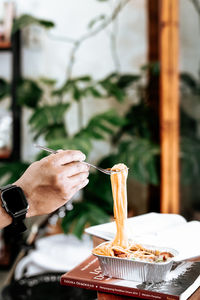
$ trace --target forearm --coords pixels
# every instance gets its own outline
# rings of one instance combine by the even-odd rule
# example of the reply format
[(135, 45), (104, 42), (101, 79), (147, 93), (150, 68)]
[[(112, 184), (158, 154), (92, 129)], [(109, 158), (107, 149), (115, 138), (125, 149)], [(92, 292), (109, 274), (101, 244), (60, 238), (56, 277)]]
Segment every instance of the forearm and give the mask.
[[(85, 155), (79, 151), (71, 150), (67, 150), (65, 151), (60, 151), (56, 154), (52, 154), (42, 159), (31, 164), (24, 173), (13, 185), (18, 187), (18, 193), (17, 189), (12, 192), (9, 200), (9, 192), (6, 200), (3, 193), (3, 203), (4, 202), (8, 201), (9, 205), (6, 206), (13, 217), (14, 221), (18, 218), (19, 219), (25, 218), (25, 212), (27, 217), (32, 217), (51, 213), (66, 203), (77, 192), (88, 184), (89, 167), (81, 162), (85, 160)], [(0, 197), (0, 229), (12, 223), (12, 217), (6, 212), (2, 206), (2, 201)], [(18, 205), (13, 205), (12, 201), (20, 201)], [(2, 193), (6, 192), (7, 187), (4, 187)]]
[(12, 221), (12, 218), (11, 217), (5, 210), (2, 206), (1, 195), (0, 196), (0, 229), (4, 228), (6, 226), (10, 225)]

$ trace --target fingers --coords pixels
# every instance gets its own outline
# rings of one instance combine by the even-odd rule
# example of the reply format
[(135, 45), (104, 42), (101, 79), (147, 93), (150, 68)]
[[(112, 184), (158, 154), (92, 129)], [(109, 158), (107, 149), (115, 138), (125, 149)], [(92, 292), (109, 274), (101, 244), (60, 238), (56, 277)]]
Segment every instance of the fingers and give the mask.
[(89, 176), (89, 172), (83, 172), (81, 173), (80, 173), (76, 175), (69, 177), (70, 183), (72, 185), (72, 189), (73, 188), (77, 186), (82, 185), (82, 183), (86, 181), (88, 176)]
[(88, 172), (89, 170), (89, 166), (84, 164), (80, 162), (72, 162), (74, 163), (70, 163), (60, 167), (59, 169), (60, 173), (61, 171), (62, 177), (71, 177), (77, 174), (84, 172)]
[(84, 161), (86, 157), (81, 151), (73, 150), (59, 150), (58, 153), (54, 154), (55, 155), (50, 155), (52, 160), (54, 160), (56, 165), (63, 165), (76, 161)]
[(89, 182), (88, 178), (87, 180), (86, 178), (85, 180), (81, 182), (77, 185), (72, 188), (70, 192), (66, 194), (65, 200), (69, 200), (80, 190), (86, 186)]

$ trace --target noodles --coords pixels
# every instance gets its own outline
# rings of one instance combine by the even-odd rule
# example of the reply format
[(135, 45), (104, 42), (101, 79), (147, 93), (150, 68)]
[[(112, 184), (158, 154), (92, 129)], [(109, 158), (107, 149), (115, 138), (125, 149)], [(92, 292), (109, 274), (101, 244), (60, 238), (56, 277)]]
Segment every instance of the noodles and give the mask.
[(123, 248), (127, 248), (128, 246), (128, 240), (126, 232), (125, 224), (127, 217), (127, 192), (126, 183), (128, 172), (128, 171), (127, 167), (123, 164), (118, 164), (114, 166), (113, 165), (112, 171), (122, 171), (111, 175), (111, 179), (112, 189), (114, 204), (114, 216), (116, 224), (116, 228), (117, 230), (115, 238), (113, 242), (113, 246), (119, 246)]
[(112, 167), (111, 171), (121, 171), (116, 173), (111, 174), (111, 181), (112, 189), (114, 204), (114, 216), (116, 224), (116, 234), (115, 238), (112, 243), (105, 244), (104, 246), (95, 248), (92, 252), (100, 255), (111, 256), (115, 256), (115, 251), (122, 251), (119, 249), (127, 249), (129, 246), (125, 223), (127, 218), (127, 192), (126, 183), (128, 172), (128, 168), (123, 164), (117, 164)]
[(127, 191), (126, 184), (128, 173), (128, 168), (123, 164), (117, 164), (112, 167), (111, 171), (120, 171), (111, 175), (111, 181), (112, 189), (114, 204), (114, 216), (116, 224), (116, 235), (113, 241), (101, 244), (94, 249), (93, 250), (93, 254), (116, 257), (124, 258), (144, 260), (150, 262), (162, 262), (166, 261), (173, 256), (170, 252), (161, 252), (157, 250), (152, 250), (146, 249), (142, 246), (138, 244), (133, 243), (129, 243), (126, 231), (127, 209)]
[(137, 244), (129, 244), (129, 246), (125, 249), (119, 246), (114, 246), (112, 242), (107, 242), (101, 244), (94, 249), (93, 250), (93, 254), (116, 257), (121, 258), (125, 258), (133, 260), (140, 260), (148, 262), (154, 262), (159, 263), (168, 261), (168, 260), (174, 256), (171, 253), (167, 252), (162, 252), (157, 250), (153, 250), (147, 249)]

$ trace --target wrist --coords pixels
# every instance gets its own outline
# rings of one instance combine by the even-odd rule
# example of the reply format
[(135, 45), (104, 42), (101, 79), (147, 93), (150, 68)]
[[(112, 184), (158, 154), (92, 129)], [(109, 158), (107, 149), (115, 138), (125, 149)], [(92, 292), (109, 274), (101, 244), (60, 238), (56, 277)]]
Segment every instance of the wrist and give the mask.
[(0, 226), (1, 224), (0, 228), (2, 228), (11, 224), (12, 223), (12, 219), (11, 217), (5, 210), (2, 206), (3, 205), (1, 197), (1, 190), (0, 192), (0, 219), (1, 221)]
[(32, 194), (34, 193), (31, 193), (32, 196), (30, 196), (30, 194), (28, 190), (27, 188), (27, 184), (20, 180), (18, 180), (14, 183), (13, 184), (21, 188), (22, 189), (25, 196), (29, 205), (29, 207), (26, 214), (26, 218), (29, 218), (34, 216), (32, 204), (31, 198), (32, 199), (33, 195)]
[[(21, 188), (28, 202), (29, 205), (29, 194), (27, 192), (26, 186), (21, 180), (18, 180), (12, 184), (15, 185)], [(26, 215), (26, 217), (28, 217), (28, 215), (29, 207)]]

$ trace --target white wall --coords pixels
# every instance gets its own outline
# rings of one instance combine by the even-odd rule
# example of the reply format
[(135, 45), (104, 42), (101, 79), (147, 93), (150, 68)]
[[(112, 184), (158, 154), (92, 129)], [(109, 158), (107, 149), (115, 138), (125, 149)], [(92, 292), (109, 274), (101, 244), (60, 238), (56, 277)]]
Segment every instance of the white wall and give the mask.
[(180, 70), (185, 72), (186, 71), (191, 73), (196, 76), (197, 76), (200, 63), (200, 21), (197, 13), (193, 5), (191, 0), (179, 0), (180, 6)]

